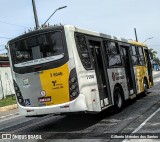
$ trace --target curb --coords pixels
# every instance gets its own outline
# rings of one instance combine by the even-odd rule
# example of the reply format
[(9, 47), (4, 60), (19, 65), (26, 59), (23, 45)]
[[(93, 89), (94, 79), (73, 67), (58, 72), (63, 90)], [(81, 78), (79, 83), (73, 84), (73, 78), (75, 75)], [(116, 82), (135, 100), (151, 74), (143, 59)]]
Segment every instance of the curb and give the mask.
[(0, 112), (8, 111), (14, 109), (18, 108), (17, 107), (17, 104), (13, 104), (15, 105), (3, 106), (5, 107), (0, 107)]

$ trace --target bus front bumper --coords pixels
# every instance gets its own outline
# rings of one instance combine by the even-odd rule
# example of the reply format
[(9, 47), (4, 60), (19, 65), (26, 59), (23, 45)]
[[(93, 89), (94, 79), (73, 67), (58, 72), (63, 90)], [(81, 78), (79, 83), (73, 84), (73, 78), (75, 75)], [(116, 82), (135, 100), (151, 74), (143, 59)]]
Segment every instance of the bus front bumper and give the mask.
[(19, 111), (20, 115), (31, 116), (41, 115), (50, 114), (59, 114), (63, 113), (78, 112), (86, 111), (88, 110), (86, 105), (85, 98), (83, 94), (79, 94), (79, 95), (75, 100), (65, 103), (57, 105), (50, 106), (32, 107), (25, 106), (25, 107), (18, 104)]

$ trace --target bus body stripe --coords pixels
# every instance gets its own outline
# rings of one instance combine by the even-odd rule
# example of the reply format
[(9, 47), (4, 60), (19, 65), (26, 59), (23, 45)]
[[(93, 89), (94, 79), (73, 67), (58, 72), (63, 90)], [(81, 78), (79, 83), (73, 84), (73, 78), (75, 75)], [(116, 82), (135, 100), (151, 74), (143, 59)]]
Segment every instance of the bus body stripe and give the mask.
[(51, 97), (51, 101), (46, 102), (47, 107), (49, 105), (63, 104), (61, 103), (69, 102), (69, 70), (68, 65), (67, 63), (62, 66), (57, 68), (52, 69), (43, 71), (43, 72), (44, 73), (40, 74), (40, 78), (42, 89), (43, 90), (46, 92), (46, 96), (44, 97)]

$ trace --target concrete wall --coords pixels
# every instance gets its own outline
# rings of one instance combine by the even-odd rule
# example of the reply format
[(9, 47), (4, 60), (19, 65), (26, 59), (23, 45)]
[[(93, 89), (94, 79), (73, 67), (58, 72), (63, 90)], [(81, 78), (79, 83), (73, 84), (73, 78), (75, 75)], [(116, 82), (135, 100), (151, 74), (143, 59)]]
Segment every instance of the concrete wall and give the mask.
[(13, 85), (13, 80), (11, 75), (11, 71), (10, 67), (0, 67), (0, 99), (2, 99), (4, 95), (5, 98), (7, 95), (15, 94), (14, 88)]

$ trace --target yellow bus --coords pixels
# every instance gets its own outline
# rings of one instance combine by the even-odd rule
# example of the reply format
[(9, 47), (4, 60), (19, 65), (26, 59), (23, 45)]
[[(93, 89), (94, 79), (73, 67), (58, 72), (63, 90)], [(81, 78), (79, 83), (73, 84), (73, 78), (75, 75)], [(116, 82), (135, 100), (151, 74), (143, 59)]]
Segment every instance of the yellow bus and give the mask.
[(147, 93), (147, 89), (153, 85), (153, 81), (151, 65), (148, 49), (146, 45), (141, 43), (130, 41), (101, 33), (69, 25), (62, 26), (57, 26), (49, 27), (24, 34), (8, 42), (8, 51), (17, 101), (20, 114), (27, 116), (31, 116), (49, 114), (62, 114), (80, 112), (91, 113), (97, 113), (112, 106), (113, 106), (118, 110), (122, 110), (125, 100), (134, 98), (138, 94), (143, 93)]

